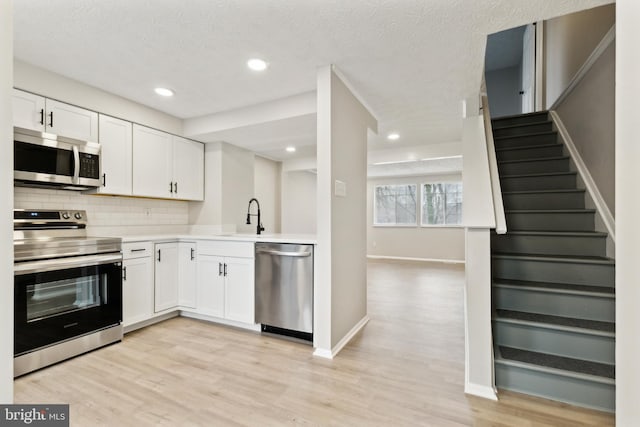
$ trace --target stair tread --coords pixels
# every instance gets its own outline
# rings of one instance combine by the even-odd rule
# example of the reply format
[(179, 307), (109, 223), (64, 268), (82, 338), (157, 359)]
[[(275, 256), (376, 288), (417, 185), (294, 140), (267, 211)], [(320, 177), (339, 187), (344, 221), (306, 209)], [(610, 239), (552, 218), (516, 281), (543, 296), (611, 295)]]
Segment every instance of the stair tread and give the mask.
[(506, 160), (499, 161), (496, 163), (501, 164), (526, 163), (533, 162), (539, 162), (557, 160), (563, 160), (571, 158), (568, 156), (551, 156), (553, 157), (531, 158), (526, 159)]
[(582, 319), (543, 314), (525, 312), (509, 310), (496, 309), (497, 318), (502, 319), (509, 319), (530, 322), (557, 325), (576, 328), (607, 332), (615, 332), (615, 323), (609, 322)]
[(550, 194), (553, 193), (583, 193), (586, 191), (583, 189), (541, 189), (539, 190), (527, 190), (507, 191), (503, 191), (503, 195), (506, 194), (525, 194), (546, 193)]
[(542, 148), (547, 148), (551, 147), (562, 146), (562, 144), (556, 142), (556, 143), (535, 144), (526, 146), (510, 147), (496, 148), (496, 152), (514, 151), (531, 149)]
[(506, 209), (504, 213), (594, 213), (597, 211), (594, 209), (519, 209), (513, 210)]
[(550, 119), (547, 119), (538, 121), (533, 122), (525, 123), (512, 124), (504, 126), (493, 126), (493, 122), (492, 125), (492, 130), (497, 130), (512, 129), (523, 128), (542, 125), (545, 124), (551, 124), (553, 123)]
[(566, 291), (584, 293), (615, 295), (615, 287), (584, 285), (558, 283), (546, 282), (538, 282), (496, 278), (493, 282), (493, 286), (506, 286), (538, 289), (542, 289), (561, 292)]
[(548, 111), (546, 110), (542, 110), (544, 111), (538, 111), (527, 113), (521, 113), (510, 115), (505, 116), (493, 117), (491, 119), (492, 122), (501, 120), (519, 118), (523, 118), (531, 116), (544, 115), (548, 115)]
[(545, 172), (535, 173), (519, 174), (501, 175), (500, 177), (501, 179), (510, 178), (518, 178), (535, 177), (554, 176), (577, 175), (577, 172), (573, 171), (566, 172)]
[(521, 235), (544, 236), (569, 237), (607, 237), (608, 233), (604, 232), (592, 231), (570, 231), (536, 230), (531, 231), (525, 230), (515, 230), (511, 231), (507, 231), (506, 235)]
[(517, 138), (529, 137), (538, 136), (544, 136), (548, 135), (557, 134), (557, 131), (547, 131), (543, 132), (535, 132), (524, 134), (517, 135), (501, 136), (494, 136), (494, 141), (499, 140), (503, 140)]
[(584, 374), (613, 379), (615, 378), (615, 366), (607, 364), (582, 360), (536, 352), (508, 347), (499, 346), (500, 354), (503, 359), (512, 360), (527, 363), (533, 365), (543, 366), (556, 369)]
[(528, 254), (496, 252), (492, 254), (492, 258), (513, 258), (527, 260), (557, 262), (568, 262), (588, 264), (615, 265), (615, 260), (607, 257), (593, 256), (583, 256), (561, 255), (551, 255), (529, 254)]

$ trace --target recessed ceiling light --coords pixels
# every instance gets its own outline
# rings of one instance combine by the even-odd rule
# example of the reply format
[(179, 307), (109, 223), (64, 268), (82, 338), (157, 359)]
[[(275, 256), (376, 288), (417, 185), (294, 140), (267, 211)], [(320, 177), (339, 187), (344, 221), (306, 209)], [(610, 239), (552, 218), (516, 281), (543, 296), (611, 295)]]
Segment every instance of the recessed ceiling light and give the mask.
[(398, 140), (400, 137), (401, 136), (397, 133), (391, 133), (387, 135), (387, 139), (393, 141)]
[(174, 91), (171, 90), (166, 88), (160, 87), (158, 87), (154, 89), (156, 93), (157, 94), (161, 96), (168, 97), (170, 97), (174, 95)]
[(266, 69), (267, 68), (267, 64), (264, 60), (256, 58), (248, 60), (247, 65), (249, 68), (255, 71), (262, 71)]
[(296, 151), (296, 147), (292, 146), (288, 146), (287, 148), (286, 146), (286, 151), (289, 152), (294, 152)]

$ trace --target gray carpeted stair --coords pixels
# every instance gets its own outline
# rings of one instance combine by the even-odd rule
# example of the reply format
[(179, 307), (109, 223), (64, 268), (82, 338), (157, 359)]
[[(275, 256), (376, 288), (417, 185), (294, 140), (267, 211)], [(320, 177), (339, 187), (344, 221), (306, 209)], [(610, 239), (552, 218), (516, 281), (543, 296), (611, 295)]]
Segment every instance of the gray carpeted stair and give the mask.
[(494, 119), (492, 123), (508, 231), (505, 235), (492, 234), (492, 298), (496, 385), (500, 387), (582, 406), (611, 411), (615, 410), (615, 261), (606, 257), (607, 234), (595, 231), (595, 210), (585, 208), (585, 191), (577, 187), (577, 176), (546, 112)]

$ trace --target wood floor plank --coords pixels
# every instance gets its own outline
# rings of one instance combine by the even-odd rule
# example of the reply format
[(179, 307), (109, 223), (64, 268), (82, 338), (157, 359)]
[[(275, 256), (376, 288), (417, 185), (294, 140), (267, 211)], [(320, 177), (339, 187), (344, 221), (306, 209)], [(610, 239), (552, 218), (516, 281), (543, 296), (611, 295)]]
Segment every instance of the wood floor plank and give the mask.
[(613, 426), (616, 419), (611, 415), (500, 390), (500, 402), (464, 395), (463, 267), (456, 265), (377, 261), (368, 263), (368, 310), (371, 320), (334, 360), (314, 358), (308, 345), (186, 318), (176, 318), (127, 334), (124, 341), (22, 377), (14, 382), (16, 403), (70, 403), (72, 426), (275, 426), (290, 425), (313, 426), (552, 426)]

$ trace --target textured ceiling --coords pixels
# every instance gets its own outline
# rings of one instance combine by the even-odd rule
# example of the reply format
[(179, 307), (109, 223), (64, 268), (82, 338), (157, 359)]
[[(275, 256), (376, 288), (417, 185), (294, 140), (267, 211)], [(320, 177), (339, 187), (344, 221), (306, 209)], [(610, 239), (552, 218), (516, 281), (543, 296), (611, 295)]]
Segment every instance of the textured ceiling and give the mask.
[[(24, 61), (106, 90), (181, 118), (189, 118), (224, 111), (314, 90), (317, 68), (332, 63), (340, 69), (379, 120), (380, 135), (371, 144), (373, 149), (386, 146), (384, 135), (390, 131), (400, 132), (404, 146), (459, 141), (461, 133), (461, 100), (477, 92), (480, 85), (486, 35), (535, 21), (612, 2), (607, 0), (205, 0), (20, 0), (14, 2), (15, 24), (15, 56)], [(266, 72), (258, 75), (245, 67), (247, 59), (255, 56), (265, 58), (271, 64)], [(151, 90), (156, 86), (166, 86), (176, 91), (173, 99), (160, 99)]]

